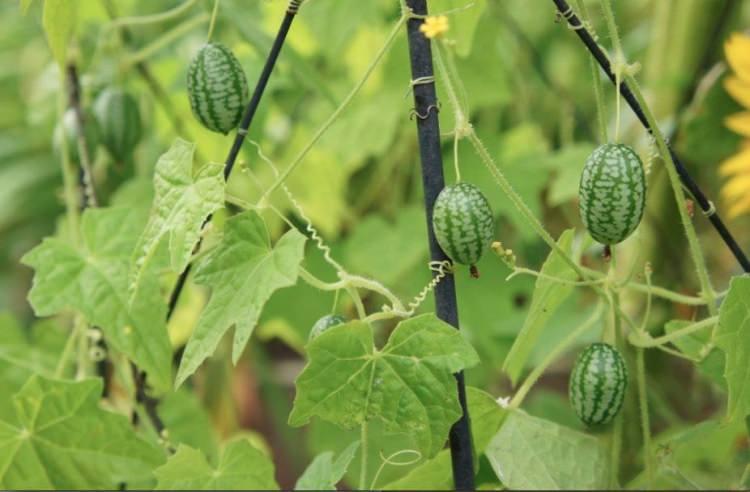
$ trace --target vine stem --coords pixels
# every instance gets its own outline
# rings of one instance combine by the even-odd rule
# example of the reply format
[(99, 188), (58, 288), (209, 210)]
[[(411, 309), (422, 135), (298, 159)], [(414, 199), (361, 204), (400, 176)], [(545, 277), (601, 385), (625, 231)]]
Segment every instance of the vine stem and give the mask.
[(705, 328), (716, 326), (719, 320), (719, 316), (713, 316), (684, 327), (671, 333), (655, 338), (653, 338), (645, 332), (641, 333), (635, 332), (629, 337), (629, 343), (637, 347), (646, 348), (658, 347), (667, 343), (672, 342), (686, 336)]
[[(597, 110), (597, 119), (599, 130), (600, 143), (607, 143), (608, 139), (608, 135), (606, 119), (606, 111), (603, 94), (603, 89), (598, 68), (594, 59), (589, 56), (589, 64), (591, 72), (595, 98), (595, 102)], [(578, 0), (572, 0), (576, 7), (581, 13), (584, 20), (589, 18), (584, 1)]]
[(522, 403), (530, 390), (536, 383), (550, 365), (564, 352), (582, 335), (588, 331), (600, 319), (603, 308), (603, 303), (599, 302), (591, 316), (582, 324), (577, 328), (571, 332), (560, 342), (555, 347), (544, 359), (541, 363), (537, 365), (527, 377), (516, 392), (509, 404), (509, 408), (518, 408)]
[(115, 28), (121, 28), (126, 26), (143, 25), (165, 22), (179, 16), (193, 6), (197, 0), (186, 0), (186, 1), (172, 9), (156, 14), (144, 16), (132, 17), (125, 17), (114, 20), (110, 23), (110, 27)]
[(624, 68), (624, 57), (617, 26), (614, 17), (610, 0), (600, 0), (601, 5), (607, 24), (609, 33), (614, 47), (614, 68), (616, 92), (616, 109), (615, 132), (615, 141), (619, 141), (621, 113), (621, 100), (619, 96), (620, 88), (622, 81), (622, 72)]
[[(438, 194), (445, 186), (443, 173), (437, 99), (434, 77), (433, 58), (430, 40), (424, 36), (420, 29), (428, 12), (426, 0), (406, 0), (404, 12), (399, 23), (403, 24), (408, 18), (407, 31), (412, 81), (422, 81), (418, 84), (413, 84), (414, 110), (417, 115), (416, 122), (419, 144), (428, 240), (432, 262), (443, 262), (449, 260), (436, 241), (432, 225), (434, 204)], [(460, 419), (451, 427), (449, 435), (454, 486), (458, 490), (474, 490), (474, 460), (469, 411), (467, 402), (464, 375), (462, 371), (455, 374), (457, 386), (458, 399), (462, 412)], [(459, 329), (459, 322), (454, 277), (448, 272), (434, 288), (436, 314), (439, 318)], [(433, 271), (433, 277), (438, 276), (437, 272)]]
[[(67, 138), (61, 138), (61, 157), (60, 161), (63, 178), (63, 185), (66, 209), (67, 225), (71, 241), (76, 246), (79, 240), (79, 208), (77, 196), (77, 180), (75, 170), (70, 158)], [(66, 103), (64, 93), (60, 92), (58, 96), (58, 118), (64, 133), (63, 121)], [(61, 74), (61, 86), (65, 86), (65, 77)]]
[[(619, 465), (622, 447), (622, 443), (624, 423), (622, 412), (615, 419), (612, 438), (610, 488), (614, 489), (618, 487), (620, 466)], [(615, 347), (622, 353), (624, 353), (624, 340), (621, 316), (625, 317), (620, 308), (620, 304), (619, 293), (608, 284), (607, 288), (607, 292), (611, 299), (611, 304), (613, 321), (614, 341)], [(616, 248), (613, 244), (611, 248), (611, 260), (608, 275), (614, 277), (617, 268), (616, 261)]]
[[(668, 155), (670, 154), (672, 163), (689, 193), (693, 196), (706, 216), (745, 272), (750, 273), (750, 261), (741, 249), (735, 239), (722, 221), (713, 204), (706, 196), (690, 175), (674, 152), (666, 145)], [(577, 35), (611, 81), (616, 84), (616, 79), (609, 60), (598, 44), (578, 18), (565, 0), (552, 0), (558, 11), (567, 21), (569, 26)], [(635, 114), (646, 130), (653, 134), (659, 129), (652, 118), (647, 118), (642, 104), (634, 95), (629, 86), (629, 80), (632, 76), (626, 74), (625, 81), (619, 88), (620, 93)], [(678, 207), (681, 211), (684, 207), (684, 203), (678, 203)]]
[(368, 423), (365, 418), (361, 426), (360, 438), (361, 442), (361, 458), (359, 488), (361, 490), (366, 490), (367, 477), (368, 455), (367, 443), (368, 437)]
[(210, 18), (209, 14), (203, 13), (185, 21), (162, 35), (157, 39), (136, 52), (128, 56), (123, 63), (125, 67), (133, 66), (147, 59), (160, 49), (169, 44), (194, 28), (208, 21)]
[(651, 133), (655, 138), (657, 145), (666, 165), (668, 175), (680, 217), (688, 242), (689, 249), (702, 290), (702, 294), (706, 299), (709, 312), (712, 316), (717, 314), (716, 294), (711, 283), (703, 254), (692, 222), (685, 205), (685, 196), (683, 192), (676, 166), (671, 153), (652, 113), (647, 105), (637, 82), (632, 75), (626, 73), (625, 78), (635, 98), (640, 104), (645, 116), (651, 127)]
[(651, 452), (651, 441), (650, 422), (648, 406), (648, 401), (646, 389), (646, 376), (644, 354), (644, 349), (639, 346), (636, 350), (636, 370), (642, 433), (643, 445), (644, 461), (647, 483), (648, 487), (651, 488), (653, 479), (653, 470)]

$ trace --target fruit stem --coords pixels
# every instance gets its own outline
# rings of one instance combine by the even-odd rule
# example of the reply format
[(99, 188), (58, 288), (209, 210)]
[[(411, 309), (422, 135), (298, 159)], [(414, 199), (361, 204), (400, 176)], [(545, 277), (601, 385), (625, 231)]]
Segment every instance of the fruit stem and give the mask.
[(220, 0), (214, 0), (214, 5), (212, 11), (207, 38), (207, 42), (211, 41), (219, 8)]
[(624, 56), (616, 23), (614, 17), (610, 0), (601, 0), (600, 3), (607, 23), (608, 29), (614, 48), (614, 62), (612, 65), (615, 75), (616, 101), (615, 142), (619, 141), (621, 108), (620, 88), (622, 81), (622, 74), (626, 64), (624, 60)]

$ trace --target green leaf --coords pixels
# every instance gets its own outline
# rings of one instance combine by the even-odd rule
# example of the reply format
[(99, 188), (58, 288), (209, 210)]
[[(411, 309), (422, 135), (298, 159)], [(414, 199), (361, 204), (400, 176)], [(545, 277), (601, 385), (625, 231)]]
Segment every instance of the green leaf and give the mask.
[(45, 0), (43, 9), (42, 20), (42, 24), (47, 36), (48, 43), (55, 59), (62, 69), (67, 62), (67, 53), (68, 45), (72, 37), (75, 30), (75, 24), (79, 2), (67, 0)]
[[(414, 236), (415, 230), (424, 229), (426, 235), (424, 211), (415, 206), (400, 210), (394, 223), (390, 224), (381, 216), (369, 215), (358, 224), (346, 242), (344, 248), (345, 263), (351, 270), (366, 275), (371, 275), (387, 285), (395, 284), (420, 263), (426, 265), (427, 257), (426, 241), (415, 241)], [(398, 251), (399, 255), (383, 255), (382, 251)]]
[(453, 373), (478, 363), (478, 355), (458, 331), (431, 314), (425, 314), (399, 323), (382, 350), (375, 348), (371, 326), (358, 320), (331, 328), (308, 344), (309, 362), (296, 381), (297, 393), (289, 421), (294, 427), (306, 424), (312, 416), (317, 416), (346, 428), (351, 428), (373, 418), (382, 419), (391, 430), (409, 432), (415, 435), (421, 452), (427, 456), (433, 456), (443, 447), (449, 428), (461, 415)]
[(325, 452), (318, 455), (306, 469), (296, 483), (294, 490), (336, 490), (336, 484), (342, 480), (360, 445), (360, 441), (355, 441), (342, 451), (334, 462), (333, 457), (333, 452)]
[(100, 380), (85, 380), (77, 382), (56, 381), (37, 376), (33, 376), (13, 398), (16, 416), (12, 421), (0, 421), (0, 487), (7, 489), (95, 489), (99, 488), (114, 489), (119, 482), (150, 477), (151, 469), (164, 462), (164, 452), (136, 435), (128, 420), (124, 416), (101, 410), (98, 405), (103, 386)]
[(236, 326), (234, 338), (232, 359), (236, 363), (252, 333), (264, 305), (275, 290), (295, 284), (304, 252), (305, 237), (295, 229), (290, 230), (279, 239), (275, 247), (271, 246), (269, 235), (262, 218), (254, 211), (246, 211), (227, 220), (223, 239), (220, 245), (198, 264), (195, 275), (195, 282), (212, 287), (212, 294), (185, 349), (177, 377), (176, 386), (184, 382), (215, 349), (224, 333), (232, 326)]
[(526, 414), (517, 410), (509, 413), (501, 429), (493, 438), (486, 450), (487, 456), (497, 476), (508, 489), (538, 489), (551, 490), (574, 489), (606, 489), (608, 484), (608, 456), (605, 448), (597, 438)]
[(154, 180), (155, 196), (151, 213), (147, 224), (137, 243), (132, 260), (129, 286), (131, 297), (136, 295), (144, 272), (162, 242), (166, 242), (168, 246), (171, 270), (178, 273), (184, 270), (199, 239), (204, 221), (213, 212), (223, 207), (225, 182), (223, 175), (223, 164), (208, 163), (193, 173), (193, 160), (195, 145), (178, 138), (167, 152), (160, 157), (156, 165)]
[[(500, 428), (506, 416), (506, 412), (490, 394), (476, 388), (468, 387), (467, 394), (473, 443), (475, 448), (475, 456), (480, 456), (492, 438)], [(450, 450), (442, 450), (437, 456), (420, 464), (400, 479), (385, 486), (384, 489), (393, 490), (409, 490), (413, 489), (448, 490), (453, 489), (453, 483)]]
[[(531, 303), (528, 314), (521, 331), (516, 338), (510, 352), (504, 362), (503, 369), (509, 376), (514, 385), (518, 380), (536, 343), (543, 334), (545, 327), (558, 308), (573, 291), (574, 287), (541, 277), (537, 277)], [(553, 249), (542, 267), (541, 273), (547, 276), (563, 278), (569, 280), (575, 280), (577, 275), (559, 254)], [(569, 229), (562, 233), (557, 243), (568, 255), (572, 255), (572, 246), (575, 230)]]
[[(10, 313), (0, 312), (0, 394), (11, 395), (19, 391), (32, 375), (37, 374), (50, 377), (54, 375), (62, 348), (67, 338), (67, 334), (52, 322), (48, 320), (36, 323), (30, 330), (22, 326)], [(0, 420), (9, 420), (14, 416), (15, 412), (11, 398), (2, 398), (0, 402)], [(71, 363), (63, 369), (70, 369)]]
[(274, 467), (269, 457), (254, 447), (247, 439), (239, 439), (229, 443), (224, 450), (216, 466), (212, 466), (201, 452), (185, 445), (180, 445), (174, 455), (170, 457), (167, 463), (154, 471), (158, 481), (156, 490), (260, 490), (279, 489), (274, 477)]
[(715, 340), (716, 346), (723, 350), (726, 356), (725, 378), (727, 382), (728, 390), (727, 418), (731, 420), (738, 418), (742, 419), (750, 413), (750, 356), (750, 277), (736, 277), (731, 280), (729, 293), (720, 308), (719, 325), (715, 332)]
[(131, 208), (86, 209), (81, 220), (82, 245), (77, 249), (59, 238), (48, 238), (22, 258), (23, 263), (35, 268), (35, 278), (28, 298), (38, 316), (48, 316), (70, 309), (80, 311), (91, 324), (101, 327), (107, 340), (116, 349), (124, 353), (149, 375), (149, 381), (158, 390), (167, 390), (171, 383), (171, 349), (165, 326), (165, 309), (156, 272), (146, 271), (139, 294), (132, 304), (132, 309), (128, 310), (127, 289), (128, 267), (135, 240), (144, 223), (143, 209)]

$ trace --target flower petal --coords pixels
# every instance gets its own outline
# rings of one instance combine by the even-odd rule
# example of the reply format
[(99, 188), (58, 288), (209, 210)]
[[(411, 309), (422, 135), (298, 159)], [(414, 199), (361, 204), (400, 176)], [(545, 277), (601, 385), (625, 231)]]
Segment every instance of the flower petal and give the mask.
[(750, 37), (741, 33), (733, 33), (725, 43), (725, 53), (728, 63), (739, 78), (750, 83)]
[(743, 111), (745, 112), (736, 113), (725, 118), (725, 125), (732, 131), (746, 137), (750, 137), (750, 111)]
[(747, 194), (739, 200), (734, 202), (729, 205), (728, 215), (731, 219), (750, 211), (750, 194)]
[(727, 199), (735, 199), (750, 195), (750, 174), (743, 174), (730, 178), (723, 186), (721, 192), (722, 196)]
[(726, 176), (739, 173), (750, 173), (750, 147), (737, 153), (723, 161), (720, 165), (719, 170), (719, 175)]
[(735, 76), (728, 76), (723, 83), (725, 89), (733, 99), (746, 108), (750, 109), (750, 81), (745, 81)]

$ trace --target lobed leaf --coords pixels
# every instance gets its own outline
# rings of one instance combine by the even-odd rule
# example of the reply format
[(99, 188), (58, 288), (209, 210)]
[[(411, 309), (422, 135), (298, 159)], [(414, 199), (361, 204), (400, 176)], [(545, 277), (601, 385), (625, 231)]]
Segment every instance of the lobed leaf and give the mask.
[(99, 409), (98, 403), (102, 390), (102, 380), (86, 380), (75, 382), (56, 381), (39, 376), (33, 376), (13, 398), (15, 417), (11, 420), (0, 420), (0, 487), (7, 489), (114, 489), (119, 482), (149, 478), (153, 468), (164, 462), (164, 451), (138, 436), (128, 420), (123, 416)]
[(214, 163), (206, 164), (194, 173), (193, 168), (194, 144), (178, 138), (166, 153), (161, 156), (157, 162), (153, 181), (155, 194), (150, 217), (136, 245), (132, 259), (128, 285), (131, 299), (136, 296), (144, 274), (162, 242), (166, 242), (168, 245), (170, 269), (178, 273), (184, 270), (199, 239), (204, 222), (208, 216), (223, 206), (225, 182), (223, 175), (223, 165)]
[(177, 387), (197, 369), (202, 362), (213, 353), (221, 338), (231, 326), (235, 327), (232, 359), (236, 363), (252, 333), (264, 304), (276, 290), (296, 284), (300, 264), (303, 258), (306, 238), (295, 229), (287, 231), (272, 248), (267, 229), (262, 219), (256, 212), (248, 211), (227, 219), (225, 233), (221, 244), (198, 265), (195, 274), (195, 282), (213, 288), (211, 296), (186, 347), (180, 366), (176, 382)]
[(294, 488), (296, 490), (336, 490), (336, 484), (342, 480), (348, 469), (360, 445), (360, 441), (355, 441), (348, 446), (341, 452), (336, 460), (333, 459), (334, 453), (329, 451), (319, 454), (309, 465), (297, 481)]
[(208, 462), (202, 452), (185, 445), (179, 445), (176, 453), (162, 466), (154, 471), (158, 481), (156, 490), (270, 490), (279, 488), (274, 478), (274, 466), (268, 456), (256, 448), (247, 439), (239, 439), (228, 443), (215, 467)]
[(165, 307), (161, 294), (158, 276), (151, 270), (144, 273), (142, 287), (130, 307), (127, 298), (127, 279), (129, 260), (133, 249), (134, 239), (143, 226), (143, 210), (136, 208), (117, 208), (86, 209), (81, 221), (82, 245), (77, 248), (58, 238), (47, 238), (23, 257), (21, 262), (34, 268), (35, 274), (29, 300), (37, 316), (48, 316), (70, 309), (80, 311), (91, 324), (101, 327), (107, 340), (116, 349), (124, 353), (149, 375), (149, 382), (159, 390), (169, 389), (171, 379), (171, 348), (165, 328)]
[(603, 490), (608, 488), (608, 457), (606, 449), (596, 437), (576, 431), (545, 420), (530, 416), (521, 411), (517, 410), (509, 413), (499, 432), (493, 437), (486, 450), (486, 454), (496, 475), (507, 488), (513, 490), (545, 490), (588, 489)]
[(289, 421), (292, 426), (302, 426), (314, 415), (346, 428), (350, 428), (371, 419), (381, 419), (389, 429), (410, 433), (415, 436), (421, 452), (427, 456), (434, 456), (443, 446), (450, 427), (462, 415), (456, 395), (454, 373), (478, 363), (478, 355), (459, 332), (430, 313), (400, 322), (381, 351), (375, 347), (371, 325), (357, 321), (333, 327), (312, 341), (308, 346), (309, 362), (296, 381), (297, 393)]
[(726, 362), (724, 375), (728, 388), (727, 419), (744, 419), (750, 412), (750, 277), (736, 277), (731, 280), (729, 293), (723, 302), (720, 309), (718, 327), (715, 332), (715, 345), (726, 353)]

